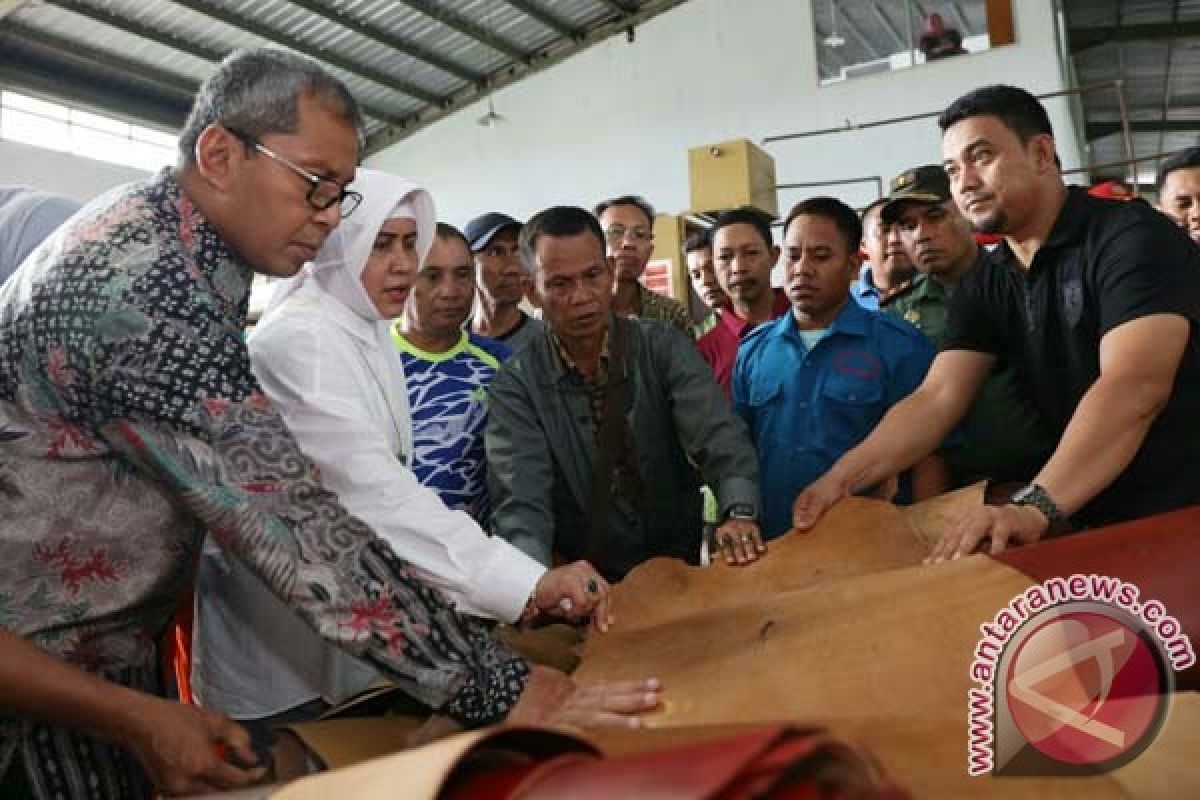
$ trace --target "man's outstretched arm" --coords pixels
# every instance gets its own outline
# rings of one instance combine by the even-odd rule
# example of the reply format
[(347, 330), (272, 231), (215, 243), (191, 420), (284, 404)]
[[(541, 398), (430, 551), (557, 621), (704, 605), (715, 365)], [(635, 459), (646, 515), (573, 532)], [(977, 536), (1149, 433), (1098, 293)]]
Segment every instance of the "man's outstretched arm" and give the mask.
[[(1035, 479), (1066, 517), (1077, 512), (1123, 473), (1139, 450), (1150, 427), (1168, 401), (1190, 333), (1190, 322), (1180, 315), (1158, 314), (1135, 319), (1113, 328), (1100, 340), (1100, 375), (1080, 400), (1057, 448)], [(930, 559), (936, 561), (970, 554), (987, 538), (992, 552), (998, 552), (1015, 543), (1028, 544), (1043, 537), (1051, 521), (1034, 507), (1009, 505), (976, 508), (932, 550)]]
[(938, 354), (919, 388), (892, 408), (863, 442), (845, 454), (828, 472), (798, 495), (793, 505), (793, 525), (803, 530), (811, 528), (828, 508), (844, 497), (892, 478), (934, 452), (950, 432), (965, 416), (995, 361), (995, 357), (986, 353), (964, 350), (948, 350)]

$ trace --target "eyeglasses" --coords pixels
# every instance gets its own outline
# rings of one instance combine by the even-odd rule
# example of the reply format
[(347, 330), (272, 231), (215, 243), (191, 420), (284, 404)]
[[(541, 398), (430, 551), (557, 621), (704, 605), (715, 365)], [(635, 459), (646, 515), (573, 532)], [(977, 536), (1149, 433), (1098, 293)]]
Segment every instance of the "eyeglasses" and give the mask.
[(637, 243), (645, 243), (651, 241), (653, 237), (652, 231), (645, 228), (626, 228), (620, 225), (613, 225), (605, 231), (606, 239), (611, 243), (615, 243), (620, 242), (628, 238)]
[(275, 152), (247, 134), (229, 126), (223, 125), (228, 131), (248, 146), (286, 167), (309, 183), (310, 188), (306, 196), (307, 203), (316, 210), (322, 211), (339, 204), (340, 217), (344, 219), (352, 214), (360, 205), (363, 199), (361, 194), (347, 188), (334, 180), (315, 175)]

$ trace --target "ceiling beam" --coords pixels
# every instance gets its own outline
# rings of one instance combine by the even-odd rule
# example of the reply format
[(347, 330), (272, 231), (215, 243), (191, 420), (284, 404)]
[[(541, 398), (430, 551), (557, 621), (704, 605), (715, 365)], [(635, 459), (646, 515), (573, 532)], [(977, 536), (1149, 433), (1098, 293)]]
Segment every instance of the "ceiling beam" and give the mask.
[[(122, 16), (96, 6), (76, 0), (41, 0), (48, 4), (59, 6), (71, 12), (128, 33), (187, 54), (199, 59), (215, 63), (221, 61), (233, 48), (215, 48), (170, 33)], [(364, 112), (371, 116), (386, 122), (395, 122), (401, 118), (384, 109), (366, 103), (362, 104)]]
[[(1195, 132), (1200, 133), (1200, 119), (1195, 120), (1153, 120), (1131, 121), (1129, 125), (1131, 133), (1180, 133)], [(1086, 127), (1086, 136), (1090, 141), (1121, 133), (1122, 129), (1120, 121), (1089, 122)]]
[(220, 61), (230, 51), (204, 45), (191, 39), (183, 38), (132, 19), (122, 16), (100, 7), (76, 0), (42, 0), (44, 4), (57, 6), (79, 15), (133, 35), (210, 62)]
[[(510, 65), (490, 76), (487, 87), (473, 86), (456, 91), (440, 106), (423, 109), (415, 115), (415, 120), (407, 125), (390, 126), (370, 136), (367, 145), (368, 154), (373, 154), (431, 124), (460, 110), (464, 106), (482, 99), (496, 89), (510, 85), (530, 75), (553, 66), (599, 42), (603, 41), (616, 34), (624, 32), (632, 25), (640, 25), (683, 4), (687, 0), (647, 0), (629, 17), (609, 20), (584, 30), (574, 42), (559, 41), (530, 54), (526, 62)], [(531, 120), (528, 124), (539, 124), (539, 120)]]
[(892, 36), (895, 39), (901, 50), (909, 50), (909, 44), (896, 28), (878, 3), (874, 2), (870, 4), (874, 14), (881, 24)]
[[(325, 47), (308, 42), (290, 34), (275, 29), (235, 12), (197, 0), (170, 0), (175, 4), (233, 27), (267, 40), (275, 42), (351, 73), (365, 78), (427, 104), (435, 104), (441, 101), (441, 97), (429, 91), (377, 69), (359, 64)], [(384, 111), (387, 121), (398, 121), (398, 116)]]
[(11, 34), (47, 49), (66, 54), (73, 58), (83, 59), (101, 67), (143, 82), (154, 84), (165, 89), (190, 95), (194, 94), (200, 84), (191, 79), (150, 65), (143, 62), (128, 59), (110, 52), (89, 47), (78, 41), (50, 34), (9, 21), (3, 27), (4, 34)]
[(631, 14), (637, 11), (636, 2), (633, 7), (619, 0), (601, 0), (602, 4), (608, 7), (623, 16)]
[(526, 63), (529, 55), (516, 46), (463, 17), (428, 0), (399, 0), (406, 6), (434, 20), (507, 56), (512, 60)]
[[(0, 76), (6, 83), (54, 98), (62, 98), (82, 107), (105, 111), (126, 120), (148, 122), (172, 129), (181, 128), (199, 84), (189, 78), (88, 46), (84, 44), (8, 21), (0, 32)], [(15, 58), (8, 57), (15, 49), (17, 53)]]
[(948, 5), (952, 13), (955, 18), (955, 22), (964, 37), (971, 35), (969, 23), (957, 0), (951, 0)]
[(844, 7), (839, 17), (839, 25), (856, 36), (865, 47), (867, 52), (872, 58), (876, 58), (886, 54), (867, 35), (850, 17)]
[(363, 37), (376, 42), (416, 60), (427, 64), (467, 82), (475, 82), (484, 77), (480, 73), (459, 63), (440, 55), (434, 51), (395, 35), (376, 26), (370, 25), (356, 19), (345, 13), (339, 13), (313, 0), (288, 0), (291, 4), (297, 6), (314, 15), (334, 23)]
[(525, 0), (504, 0), (508, 5), (560, 35), (575, 40), (581, 33), (574, 29), (561, 19)]
[(1149, 41), (1176, 38), (1200, 38), (1200, 20), (1188, 20), (1175, 23), (1162, 23), (1085, 27), (1073, 27), (1068, 29), (1068, 38), (1071, 52), (1075, 54), (1087, 49), (1111, 42)]

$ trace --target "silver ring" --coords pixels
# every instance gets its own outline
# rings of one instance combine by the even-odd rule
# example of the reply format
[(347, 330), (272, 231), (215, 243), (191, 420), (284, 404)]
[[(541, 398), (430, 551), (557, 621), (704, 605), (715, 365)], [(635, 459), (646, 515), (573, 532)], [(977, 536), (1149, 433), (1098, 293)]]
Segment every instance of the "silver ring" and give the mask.
[(740, 538), (743, 543), (749, 543), (752, 541), (752, 537), (748, 534), (742, 534)]

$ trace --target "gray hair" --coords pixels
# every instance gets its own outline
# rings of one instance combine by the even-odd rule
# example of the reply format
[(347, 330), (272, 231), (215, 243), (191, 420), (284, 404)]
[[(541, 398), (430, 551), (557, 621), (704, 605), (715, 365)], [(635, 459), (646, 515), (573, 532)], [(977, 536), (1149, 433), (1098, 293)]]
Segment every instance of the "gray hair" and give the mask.
[(226, 124), (255, 140), (267, 133), (293, 133), (297, 130), (299, 99), (305, 95), (316, 97), (328, 103), (337, 116), (349, 122), (355, 129), (360, 152), (365, 142), (364, 123), (358, 104), (345, 86), (311, 59), (276, 48), (238, 50), (226, 57), (199, 89), (179, 140), (181, 164), (194, 164), (196, 143), (202, 132), (213, 123)]

